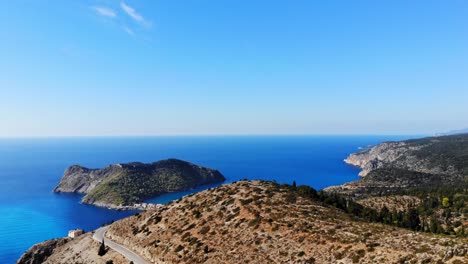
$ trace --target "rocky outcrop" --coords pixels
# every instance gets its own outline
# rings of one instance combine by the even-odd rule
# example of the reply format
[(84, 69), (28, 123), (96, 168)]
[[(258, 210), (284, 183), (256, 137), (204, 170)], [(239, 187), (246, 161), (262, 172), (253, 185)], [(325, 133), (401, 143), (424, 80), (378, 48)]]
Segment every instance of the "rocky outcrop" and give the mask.
[(104, 180), (120, 174), (124, 171), (122, 164), (114, 164), (116, 165), (111, 165), (103, 169), (89, 169), (78, 165), (74, 165), (67, 168), (64, 173), (58, 185), (54, 190), (54, 192), (65, 192), (80, 193), (85, 194), (89, 192), (93, 189), (100, 183)]
[(59, 238), (57, 239), (49, 240), (36, 244), (24, 253), (17, 262), (17, 264), (40, 264), (46, 262), (47, 258), (51, 256), (56, 248), (61, 246), (71, 240), (70, 238)]
[[(418, 150), (422, 149), (424, 145), (413, 146), (405, 142), (385, 142), (360, 152), (351, 154), (344, 161), (351, 165), (359, 167), (363, 170), (358, 174), (363, 177), (367, 175), (373, 170), (387, 166), (393, 163), (400, 165), (405, 168), (411, 166), (415, 160), (411, 153)], [(395, 162), (402, 158), (403, 162)]]
[(218, 183), (225, 180), (224, 176), (218, 171), (203, 167), (187, 162), (175, 159), (170, 159), (147, 164), (137, 162), (111, 165), (102, 169), (91, 169), (75, 165), (67, 168), (63, 176), (58, 185), (54, 190), (56, 192), (70, 192), (87, 194), (83, 197), (82, 202), (115, 209), (133, 209), (145, 199), (157, 196), (164, 193), (188, 190), (205, 184)]

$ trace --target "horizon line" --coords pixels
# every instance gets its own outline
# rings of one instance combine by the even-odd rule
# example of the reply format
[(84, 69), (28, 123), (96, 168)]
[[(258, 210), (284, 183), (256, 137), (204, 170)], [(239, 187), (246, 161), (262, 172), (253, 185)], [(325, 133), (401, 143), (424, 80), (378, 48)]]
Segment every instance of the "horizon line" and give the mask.
[(8, 136), (0, 136), (0, 139), (37, 139), (60, 138), (139, 138), (162, 137), (238, 137), (261, 136), (321, 136), (435, 136), (439, 133), (411, 133), (407, 134), (399, 133), (332, 133), (265, 133), (255, 133), (241, 134), (227, 133), (225, 134), (156, 134), (140, 135), (136, 134), (132, 135), (30, 135)]

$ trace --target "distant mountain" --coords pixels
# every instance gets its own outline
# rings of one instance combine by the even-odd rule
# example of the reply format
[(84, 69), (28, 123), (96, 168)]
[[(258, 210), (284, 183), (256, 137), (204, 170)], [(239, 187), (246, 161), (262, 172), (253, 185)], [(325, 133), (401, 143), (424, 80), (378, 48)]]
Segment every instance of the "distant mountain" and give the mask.
[(188, 162), (175, 159), (170, 159), (147, 164), (137, 162), (124, 164), (114, 164), (102, 169), (90, 169), (77, 165), (72, 166), (67, 169), (58, 185), (53, 192), (69, 192), (86, 194), (81, 202), (106, 207), (119, 208), (141, 202), (145, 199), (166, 193), (188, 190), (206, 184), (222, 182), (226, 179), (219, 171), (199, 166)]
[(468, 128), (459, 130), (453, 130), (448, 132), (442, 133), (438, 133), (434, 135), (436, 136), (440, 136), (455, 135), (464, 134), (468, 134)]

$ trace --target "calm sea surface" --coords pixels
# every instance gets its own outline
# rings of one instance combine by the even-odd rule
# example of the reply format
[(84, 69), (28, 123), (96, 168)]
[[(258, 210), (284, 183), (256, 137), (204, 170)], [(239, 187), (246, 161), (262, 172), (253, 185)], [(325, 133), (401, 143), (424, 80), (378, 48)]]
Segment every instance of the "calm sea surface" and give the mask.
[[(343, 163), (344, 158), (361, 147), (389, 140), (400, 140), (410, 137), (398, 136), (248, 136), (228, 137), (214, 136), (212, 137), (151, 137), (129, 138), (65, 138), (43, 139), (0, 139), (0, 263), (13, 263), (27, 249), (33, 244), (51, 238), (66, 236), (69, 229), (80, 228), (87, 230), (92, 230), (109, 221), (119, 219), (135, 213), (115, 211), (79, 204), (80, 196), (71, 194), (56, 194), (52, 192), (67, 166), (78, 164), (92, 168), (99, 168), (110, 164), (135, 161), (150, 162), (168, 158), (177, 158), (220, 170), (230, 182), (245, 178), (275, 180), (282, 183), (290, 183), (294, 180), (299, 184), (306, 184), (318, 189), (358, 179), (358, 170)], [(163, 195), (150, 201), (166, 203), (190, 192)], [(206, 186), (191, 192), (201, 190), (212, 186)]]

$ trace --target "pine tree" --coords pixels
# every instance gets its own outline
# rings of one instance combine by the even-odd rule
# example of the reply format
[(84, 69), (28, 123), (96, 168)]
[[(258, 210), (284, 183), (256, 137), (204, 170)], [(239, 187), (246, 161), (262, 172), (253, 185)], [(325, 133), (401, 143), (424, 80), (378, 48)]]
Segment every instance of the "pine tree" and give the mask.
[(442, 232), (441, 227), (439, 222), (436, 218), (436, 217), (432, 216), (434, 217), (431, 217), (430, 224), (430, 232), (433, 233), (440, 233)]
[(99, 256), (102, 256), (106, 254), (106, 247), (104, 241), (104, 239), (103, 239), (99, 248), (98, 253)]
[(424, 218), (422, 219), (421, 220), (421, 230), (422, 232), (426, 232), (426, 226)]
[(409, 226), (408, 227), (413, 230), (419, 230), (420, 226), (420, 220), (419, 215), (417, 210), (413, 208), (411, 208), (408, 213), (408, 222)]
[(379, 215), (379, 219), (378, 219), (380, 222), (387, 223), (387, 224), (391, 222), (391, 217), (389, 209), (385, 206), (384, 206), (380, 212)]

